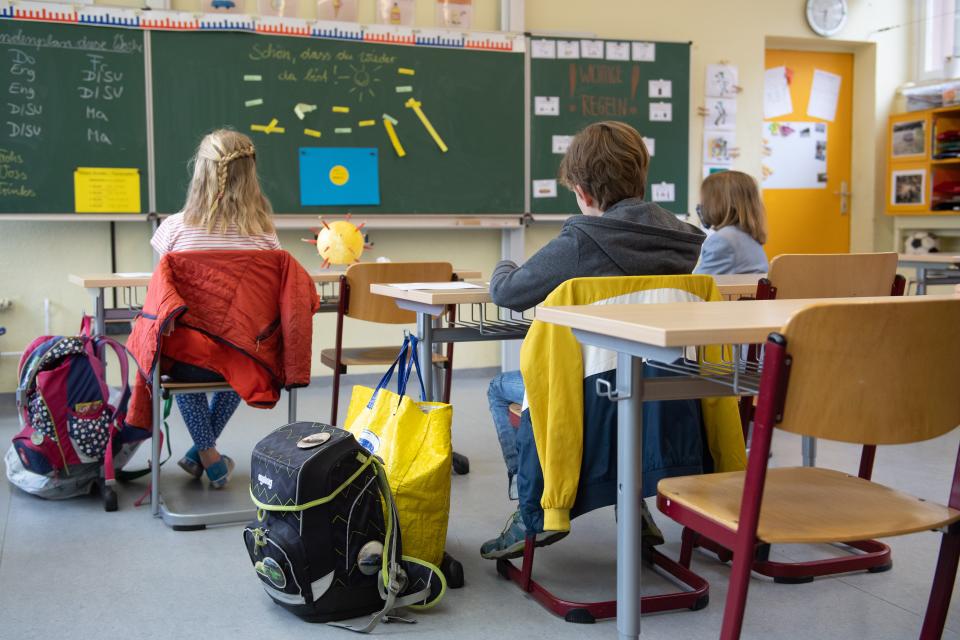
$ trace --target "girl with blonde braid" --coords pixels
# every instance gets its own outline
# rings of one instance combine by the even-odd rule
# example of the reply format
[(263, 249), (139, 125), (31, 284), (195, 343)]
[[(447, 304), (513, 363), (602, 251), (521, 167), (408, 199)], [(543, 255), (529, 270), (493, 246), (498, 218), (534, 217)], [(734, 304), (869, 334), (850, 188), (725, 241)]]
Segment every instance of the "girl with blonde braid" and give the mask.
[[(193, 163), (193, 174), (183, 211), (167, 218), (158, 228), (150, 243), (159, 255), (174, 251), (223, 250), (277, 250), (281, 248), (272, 219), (272, 207), (261, 191), (256, 172), (254, 144), (247, 136), (233, 130), (216, 130), (205, 136), (198, 147)], [(234, 461), (216, 449), (216, 440), (240, 402), (240, 396), (232, 391), (213, 393), (210, 399), (204, 393), (176, 395), (177, 404), (194, 443), (178, 464), (189, 474), (199, 479), (205, 471), (213, 488), (222, 488), (228, 481), (234, 467)], [(222, 380), (217, 374), (183, 363), (174, 363), (170, 370), (171, 377), (179, 382), (210, 382)]]

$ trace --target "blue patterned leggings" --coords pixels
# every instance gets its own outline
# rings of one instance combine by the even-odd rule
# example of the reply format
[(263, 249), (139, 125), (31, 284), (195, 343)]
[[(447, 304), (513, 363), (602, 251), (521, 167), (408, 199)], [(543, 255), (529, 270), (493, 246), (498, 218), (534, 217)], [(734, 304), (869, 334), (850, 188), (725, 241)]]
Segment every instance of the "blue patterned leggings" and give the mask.
[(207, 394), (202, 393), (186, 394), (179, 394), (175, 396), (178, 407), (198, 451), (215, 447), (217, 439), (241, 401), (240, 395), (232, 391), (214, 392), (208, 405)]

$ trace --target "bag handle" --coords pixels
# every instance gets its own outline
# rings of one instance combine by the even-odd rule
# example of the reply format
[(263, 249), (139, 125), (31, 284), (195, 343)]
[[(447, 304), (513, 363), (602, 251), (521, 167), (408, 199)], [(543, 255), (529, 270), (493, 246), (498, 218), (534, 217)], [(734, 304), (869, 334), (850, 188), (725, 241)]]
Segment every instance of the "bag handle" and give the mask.
[(419, 339), (415, 335), (410, 335), (404, 340), (410, 342), (411, 355), (402, 372), (401, 378), (398, 382), (398, 395), (404, 396), (411, 372), (415, 369), (420, 385), (420, 400), (425, 402), (427, 397), (420, 364), (418, 350)]
[[(379, 391), (388, 386), (397, 367), (408, 354), (410, 342), (409, 337), (405, 337), (400, 350), (397, 356), (386, 372), (376, 386), (366, 407), (372, 409)], [(400, 386), (403, 381), (403, 365), (401, 365), (398, 380), (398, 394), (400, 391)]]

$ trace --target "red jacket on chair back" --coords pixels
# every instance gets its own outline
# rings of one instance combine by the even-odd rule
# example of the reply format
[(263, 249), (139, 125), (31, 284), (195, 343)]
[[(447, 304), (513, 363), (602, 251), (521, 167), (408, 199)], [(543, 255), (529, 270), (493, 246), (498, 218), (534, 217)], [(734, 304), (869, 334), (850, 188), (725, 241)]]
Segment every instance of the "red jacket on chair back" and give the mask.
[(152, 276), (144, 305), (126, 345), (144, 373), (138, 374), (129, 406), (127, 423), (149, 429), (152, 420), (149, 384), (157, 370), (157, 353), (162, 343), (162, 356), (219, 373), (248, 404), (263, 408), (272, 408), (279, 398), (281, 388), (305, 387), (310, 382), (312, 347), (312, 317), (319, 307), (319, 299), (310, 275), (287, 251), (238, 250), (174, 252), (164, 255)]

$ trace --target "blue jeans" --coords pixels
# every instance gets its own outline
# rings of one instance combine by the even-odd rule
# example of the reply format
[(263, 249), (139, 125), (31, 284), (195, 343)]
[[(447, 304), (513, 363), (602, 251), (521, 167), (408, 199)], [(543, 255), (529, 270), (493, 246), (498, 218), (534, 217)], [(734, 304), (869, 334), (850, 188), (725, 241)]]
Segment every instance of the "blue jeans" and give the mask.
[(513, 485), (513, 480), (518, 471), (518, 459), (517, 430), (510, 423), (509, 405), (513, 403), (522, 404), (525, 389), (520, 370), (500, 374), (493, 379), (488, 388), (488, 402), (507, 470), (508, 480), (508, 487)]

